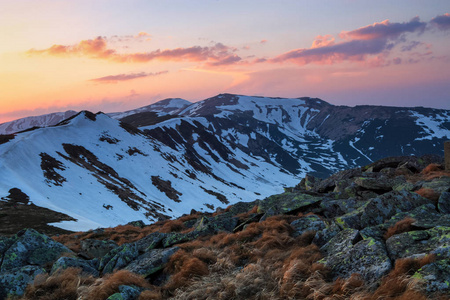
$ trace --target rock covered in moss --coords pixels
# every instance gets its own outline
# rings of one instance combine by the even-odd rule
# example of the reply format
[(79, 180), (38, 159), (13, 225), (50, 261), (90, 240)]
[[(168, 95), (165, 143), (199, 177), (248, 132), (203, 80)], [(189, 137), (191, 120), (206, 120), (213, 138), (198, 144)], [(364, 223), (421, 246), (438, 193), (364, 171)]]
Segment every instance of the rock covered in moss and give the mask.
[(10, 296), (21, 296), (25, 291), (27, 285), (34, 280), (37, 275), (45, 273), (45, 271), (42, 267), (36, 266), (25, 266), (17, 268), (11, 269), (5, 272), (0, 273), (0, 299), (5, 299)]
[(3, 261), (0, 270), (2, 272), (29, 265), (43, 266), (48, 263), (52, 263), (58, 259), (63, 253), (74, 253), (63, 245), (53, 240), (47, 236), (39, 233), (33, 229), (27, 229), (19, 232), (12, 238), (12, 242), (8, 249), (5, 252), (3, 256)]
[(122, 269), (126, 266), (139, 255), (138, 248), (136, 243), (127, 243), (112, 250), (101, 259), (99, 267), (99, 270), (104, 273), (102, 274), (111, 273), (116, 270)]
[(326, 228), (326, 223), (320, 219), (317, 215), (308, 215), (310, 216), (305, 216), (298, 219), (294, 221), (290, 224), (294, 229), (294, 233), (292, 234), (293, 238), (301, 235), (307, 231), (320, 231)]
[(450, 192), (443, 192), (440, 196), (438, 200), (438, 208), (440, 212), (446, 214), (450, 214)]
[(351, 276), (351, 274), (356, 273), (360, 274), (367, 282), (371, 283), (375, 282), (388, 273), (392, 267), (391, 261), (387, 255), (384, 245), (380, 242), (372, 238), (366, 240), (362, 240), (340, 252), (334, 251), (321, 260), (319, 262), (324, 264), (331, 269), (334, 280), (338, 277), (347, 278)]
[(138, 299), (139, 296), (142, 291), (142, 288), (140, 288), (133, 286), (124, 285), (120, 285), (119, 288), (119, 292), (112, 295), (107, 298), (107, 300), (133, 300)]
[(54, 263), (52, 267), (51, 274), (53, 274), (59, 270), (64, 270), (71, 267), (75, 268), (79, 268), (81, 269), (83, 273), (93, 275), (94, 277), (98, 277), (99, 276), (99, 272), (96, 268), (95, 264), (91, 261), (87, 261), (79, 258), (73, 257), (61, 257)]
[(109, 240), (86, 239), (85, 239), (80, 241), (81, 249), (82, 253), (91, 258), (100, 258), (107, 254), (110, 251), (117, 247), (118, 247), (117, 243), (113, 241)]
[(165, 267), (169, 260), (172, 255), (176, 253), (180, 249), (177, 247), (171, 247), (173, 248), (161, 249), (154, 249), (147, 252), (139, 256), (130, 263), (125, 269), (137, 274), (141, 275), (145, 277), (149, 276), (161, 270)]
[(426, 265), (417, 271), (413, 276), (413, 278), (420, 279), (423, 284), (425, 284), (426, 291), (429, 293), (437, 292), (450, 294), (450, 260), (444, 259)]

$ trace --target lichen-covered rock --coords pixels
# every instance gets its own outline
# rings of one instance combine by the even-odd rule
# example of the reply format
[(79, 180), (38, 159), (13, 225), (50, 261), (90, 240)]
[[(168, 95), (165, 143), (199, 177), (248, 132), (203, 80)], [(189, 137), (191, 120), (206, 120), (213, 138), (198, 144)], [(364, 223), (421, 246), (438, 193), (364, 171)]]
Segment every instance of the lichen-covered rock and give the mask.
[(413, 275), (413, 278), (417, 278), (421, 280), (425, 284), (427, 293), (432, 293), (437, 292), (450, 294), (450, 261), (447, 259), (441, 260), (428, 264), (424, 266)]
[(443, 192), (438, 200), (438, 208), (441, 213), (450, 214), (450, 192)]
[(283, 214), (295, 211), (301, 211), (302, 209), (306, 209), (314, 204), (319, 204), (318, 202), (322, 201), (322, 197), (314, 196), (302, 193), (295, 193), (287, 192), (285, 193), (271, 196), (267, 198), (260, 202), (258, 212), (263, 212), (267, 214), (272, 215)]
[(140, 228), (144, 228), (146, 225), (142, 220), (138, 220), (136, 221), (132, 221), (127, 223), (126, 225), (129, 225)]
[(255, 200), (257, 201), (247, 202), (238, 202), (234, 204), (230, 207), (228, 208), (228, 212), (232, 215), (236, 215), (238, 214), (245, 213), (251, 210), (254, 206), (259, 204), (259, 200)]
[(162, 244), (163, 239), (167, 237), (167, 233), (154, 232), (137, 241), (136, 242), (137, 247), (139, 252), (145, 252), (158, 247), (163, 245)]
[(336, 218), (336, 222), (342, 227), (348, 227), (357, 229), (361, 229), (370, 226), (374, 226), (382, 224), (396, 214), (410, 211), (417, 207), (431, 203), (430, 201), (415, 193), (404, 191), (392, 191), (370, 200), (359, 208), (351, 212), (340, 217)]
[(324, 246), (319, 249), (328, 255), (332, 255), (340, 252), (344, 252), (348, 250), (360, 239), (360, 235), (358, 230), (353, 229), (349, 228), (341, 231), (328, 241)]
[(309, 231), (320, 231), (326, 228), (326, 223), (319, 218), (318, 216), (314, 215), (310, 215), (308, 216), (302, 217), (294, 221), (290, 224), (294, 229), (292, 236), (295, 237), (302, 235), (304, 232)]
[(346, 278), (350, 277), (354, 273), (359, 273), (367, 282), (371, 283), (375, 282), (388, 273), (392, 266), (391, 262), (382, 243), (372, 238), (366, 240), (362, 240), (341, 252), (336, 252), (334, 251), (319, 262), (324, 264), (332, 270), (332, 274), (335, 280), (337, 277)]
[(0, 270), (2, 272), (28, 265), (33, 265), (42, 266), (50, 262), (54, 262), (64, 253), (74, 253), (63, 245), (53, 240), (47, 236), (32, 229), (27, 229), (19, 232), (12, 238), (13, 242), (9, 248), (5, 251), (2, 264)]
[(380, 176), (376, 178), (359, 177), (354, 180), (354, 183), (360, 187), (366, 189), (376, 191), (389, 191), (393, 189), (393, 181), (390, 179), (384, 176)]
[(58, 270), (62, 269), (63, 270), (71, 267), (76, 268), (80, 268), (84, 273), (92, 275), (95, 277), (99, 277), (99, 271), (96, 269), (95, 264), (90, 261), (87, 261), (79, 258), (71, 257), (61, 257), (54, 263), (52, 267), (51, 274), (53, 274)]
[(0, 258), (1, 258), (8, 248), (14, 243), (14, 239), (8, 238), (9, 237), (0, 236)]
[(318, 247), (322, 247), (338, 234), (341, 230), (338, 225), (336, 225), (333, 221), (328, 227), (322, 230), (316, 232), (316, 233), (313, 239), (312, 243), (316, 244)]
[(126, 266), (139, 255), (138, 248), (136, 243), (129, 243), (118, 247), (112, 250), (101, 259), (99, 267), (99, 270), (103, 272), (103, 274), (110, 273), (116, 270), (124, 268)]
[(439, 194), (440, 194), (444, 192), (449, 192), (450, 186), (450, 177), (445, 176), (441, 176), (443, 177), (433, 179), (432, 181), (429, 181), (422, 184), (422, 188), (424, 188), (431, 189)]
[(171, 256), (179, 250), (178, 246), (173, 248), (161, 249), (154, 249), (147, 252), (141, 255), (131, 262), (125, 269), (130, 271), (130, 272), (142, 275), (144, 277), (151, 275), (164, 268), (168, 262)]
[(80, 244), (82, 253), (84, 253), (87, 257), (94, 258), (101, 258), (113, 249), (119, 246), (114, 241), (108, 240), (84, 239), (86, 240), (81, 240)]
[(34, 280), (37, 275), (45, 273), (44, 269), (38, 266), (22, 266), (24, 267), (17, 268), (0, 273), (0, 299), (5, 299), (9, 296), (19, 296), (23, 295), (27, 285)]
[(356, 169), (351, 169), (338, 172), (314, 185), (314, 187), (311, 191), (322, 193), (329, 192), (333, 191), (336, 186), (336, 182), (345, 181), (345, 180), (354, 178), (362, 175), (362, 172), (361, 168), (354, 168)]
[(428, 230), (411, 231), (392, 236), (386, 242), (387, 249), (390, 257), (393, 261), (399, 258), (422, 256), (429, 254), (436, 254), (437, 259), (450, 259), (450, 227), (439, 226)]
[(142, 291), (142, 289), (134, 286), (121, 285), (120, 287), (119, 285), (119, 293), (116, 293), (108, 297), (107, 300), (136, 300)]
[(347, 199), (333, 200), (325, 198), (323, 200), (320, 204), (320, 206), (322, 209), (322, 213), (325, 217), (329, 218), (333, 218), (351, 212), (360, 207), (366, 203), (366, 201), (360, 201), (353, 197)]

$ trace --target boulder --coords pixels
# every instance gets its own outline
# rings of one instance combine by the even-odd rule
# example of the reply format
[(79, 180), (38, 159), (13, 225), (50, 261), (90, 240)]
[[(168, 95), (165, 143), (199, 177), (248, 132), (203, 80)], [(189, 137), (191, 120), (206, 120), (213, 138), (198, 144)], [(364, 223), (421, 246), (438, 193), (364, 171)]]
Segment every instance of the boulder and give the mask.
[(297, 193), (286, 192), (281, 194), (271, 196), (261, 201), (259, 207), (258, 212), (263, 212), (268, 215), (274, 215), (290, 213), (291, 212), (304, 211), (310, 208), (315, 204), (319, 205), (322, 200), (322, 197), (314, 196), (308, 194), (302, 193), (297, 192)]
[(433, 179), (433, 180), (426, 182), (422, 183), (422, 188), (430, 189), (434, 191), (439, 194), (441, 194), (444, 192), (450, 192), (450, 177), (446, 176), (441, 176), (443, 177)]
[(139, 296), (142, 291), (142, 288), (140, 288), (133, 286), (124, 285), (120, 285), (119, 288), (119, 293), (116, 293), (108, 297), (107, 300), (133, 300), (138, 299)]
[(390, 179), (385, 176), (378, 176), (377, 178), (373, 178), (359, 177), (354, 180), (354, 183), (358, 186), (364, 189), (375, 191), (389, 191), (393, 189), (393, 184), (394, 186), (393, 180)]
[(325, 198), (323, 200), (320, 204), (320, 206), (322, 209), (322, 213), (325, 217), (329, 218), (333, 218), (351, 212), (360, 207), (366, 203), (366, 201), (358, 201), (356, 198), (352, 197), (351, 198), (339, 200), (333, 200)]
[(358, 230), (353, 229), (349, 228), (341, 231), (328, 241), (325, 245), (320, 248), (320, 250), (328, 255), (333, 255), (342, 252), (348, 251), (357, 241), (361, 239), (361, 237)]
[(450, 214), (450, 192), (443, 192), (440, 196), (438, 200), (438, 208), (440, 212), (446, 214)]
[(110, 273), (116, 270), (124, 268), (126, 266), (139, 255), (138, 248), (136, 243), (129, 243), (118, 247), (112, 250), (101, 259), (99, 266), (99, 270), (103, 272), (103, 274)]
[(302, 217), (294, 221), (290, 224), (294, 229), (293, 235), (291, 236), (296, 237), (301, 235), (307, 231), (320, 231), (326, 228), (327, 227), (325, 222), (321, 220), (318, 216), (314, 215), (310, 215), (308, 216)]
[(402, 190), (403, 191), (392, 191), (370, 200), (359, 208), (336, 219), (336, 221), (341, 227), (346, 228), (348, 227), (357, 229), (361, 229), (369, 226), (373, 226), (382, 224), (396, 214), (403, 212), (407, 212), (417, 207), (430, 203), (430, 201), (415, 193)]
[(435, 254), (438, 259), (450, 259), (450, 227), (438, 226), (431, 229), (406, 232), (390, 237), (386, 242), (387, 249), (390, 257), (393, 260), (400, 258), (423, 256), (429, 254)]
[(63, 253), (69, 253), (73, 254), (73, 252), (63, 245), (53, 240), (47, 236), (39, 233), (33, 229), (27, 229), (19, 232), (12, 238), (12, 243), (9, 248), (5, 251), (2, 264), (0, 270), (0, 272), (3, 272), (29, 265), (43, 266), (48, 263), (52, 263), (58, 259)]
[(413, 277), (421, 280), (425, 285), (427, 293), (432, 293), (436, 292), (450, 294), (450, 260), (440, 260), (435, 262), (428, 264), (424, 266), (413, 275)]
[(81, 252), (90, 258), (101, 258), (113, 249), (119, 246), (114, 241), (108, 240), (84, 239), (86, 240), (81, 240), (80, 244), (81, 246)]
[(154, 249), (147, 252), (139, 256), (128, 265), (125, 269), (133, 273), (139, 274), (145, 277), (149, 276), (164, 268), (168, 262), (171, 256), (180, 249), (177, 247), (171, 247), (173, 248), (161, 249)]
[(339, 277), (344, 278), (348, 278), (354, 273), (358, 273), (369, 283), (374, 283), (389, 272), (392, 267), (392, 265), (385, 248), (382, 243), (372, 238), (368, 238), (368, 239), (360, 241), (341, 252), (332, 251), (323, 259), (319, 261), (319, 262), (324, 264), (332, 270), (332, 276), (336, 279)]
[(37, 275), (46, 273), (44, 269), (38, 266), (23, 266), (23, 267), (11, 269), (7, 271), (0, 273), (0, 299), (5, 299), (8, 297), (20, 296), (23, 295), (28, 284), (32, 282)]
[(338, 225), (337, 225), (333, 222), (328, 226), (324, 229), (316, 232), (316, 233), (313, 239), (312, 243), (316, 244), (318, 247), (322, 247), (338, 234), (341, 230)]
[(129, 225), (140, 228), (144, 228), (146, 225), (142, 220), (138, 220), (136, 221), (132, 221), (127, 223), (126, 225)]
[(99, 272), (96, 268), (95, 264), (91, 261), (87, 261), (79, 258), (71, 257), (61, 257), (54, 263), (52, 267), (51, 274), (53, 274), (57, 271), (61, 269), (63, 270), (69, 268), (69, 267), (78, 268), (82, 269), (83, 273), (85, 273), (97, 277), (99, 276)]
[(164, 233), (156, 232), (152, 232), (154, 233), (151, 233), (145, 237), (135, 242), (140, 253), (145, 252), (158, 247), (162, 246), (162, 242), (164, 238), (166, 238), (168, 234)]

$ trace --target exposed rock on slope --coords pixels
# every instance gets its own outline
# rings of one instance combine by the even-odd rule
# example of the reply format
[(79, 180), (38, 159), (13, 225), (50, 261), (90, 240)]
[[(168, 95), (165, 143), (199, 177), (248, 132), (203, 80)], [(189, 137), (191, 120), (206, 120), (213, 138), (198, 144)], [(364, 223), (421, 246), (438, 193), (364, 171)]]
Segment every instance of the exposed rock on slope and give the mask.
[[(23, 299), (37, 299), (44, 295), (52, 300), (52, 294), (69, 299), (149, 299), (310, 299), (324, 299), (328, 297), (376, 299), (384, 298), (395, 299), (450, 299), (450, 274), (449, 257), (450, 216), (443, 205), (448, 199), (450, 173), (442, 171), (438, 163), (426, 167), (425, 162), (439, 162), (440, 157), (399, 157), (386, 159), (361, 168), (344, 171), (324, 180), (308, 178), (284, 193), (251, 202), (240, 202), (211, 214), (192, 213), (175, 220), (162, 221), (149, 226), (141, 223), (53, 237), (58, 243), (29, 230), (12, 237), (0, 239), (0, 252), (2, 259), (0, 278), (4, 282), (13, 278), (21, 278), (16, 287), (9, 284), (3, 285), (2, 295), (22, 294), (26, 283), (36, 278), (34, 285), (28, 287)], [(364, 179), (378, 179), (383, 182), (383, 189), (379, 185), (361, 184)], [(435, 193), (423, 194), (423, 186), (431, 187)], [(49, 247), (54, 250), (42, 257)], [(67, 253), (57, 260), (58, 253)], [(63, 277), (66, 282), (64, 286), (60, 282)], [(52, 274), (35, 276), (51, 271)], [(78, 282), (72, 288), (70, 282)]]

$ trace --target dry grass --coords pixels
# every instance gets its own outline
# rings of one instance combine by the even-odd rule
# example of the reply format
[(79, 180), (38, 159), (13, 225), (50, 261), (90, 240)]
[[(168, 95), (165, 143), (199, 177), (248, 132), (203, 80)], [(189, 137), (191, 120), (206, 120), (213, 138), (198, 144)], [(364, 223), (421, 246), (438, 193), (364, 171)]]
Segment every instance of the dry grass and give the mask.
[(73, 300), (77, 300), (79, 296), (79, 291), (80, 287), (87, 286), (93, 284), (95, 280), (92, 276), (87, 277), (81, 275), (81, 269), (69, 268), (68, 269), (58, 272), (51, 276), (45, 274), (39, 275), (34, 279), (34, 284), (28, 286), (22, 299), (58, 300), (62, 299)]
[(386, 240), (394, 235), (406, 232), (411, 231), (413, 230), (412, 225), (416, 220), (412, 218), (408, 217), (407, 217), (402, 220), (399, 221), (392, 226), (393, 227), (388, 228), (387, 232), (384, 235), (384, 239)]
[(105, 276), (89, 288), (88, 299), (94, 299), (105, 300), (111, 295), (115, 293), (119, 292), (119, 285), (131, 285), (139, 287), (148, 288), (152, 286), (148, 283), (145, 279), (139, 275), (135, 274), (125, 270), (120, 270), (112, 274), (109, 274)]
[(440, 196), (440, 194), (432, 189), (426, 188), (422, 188), (418, 190), (417, 189), (416, 193), (423, 197), (428, 199), (434, 202), (436, 204)]

